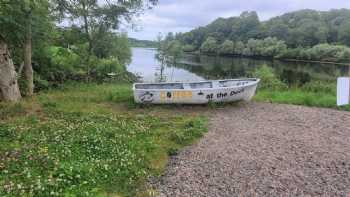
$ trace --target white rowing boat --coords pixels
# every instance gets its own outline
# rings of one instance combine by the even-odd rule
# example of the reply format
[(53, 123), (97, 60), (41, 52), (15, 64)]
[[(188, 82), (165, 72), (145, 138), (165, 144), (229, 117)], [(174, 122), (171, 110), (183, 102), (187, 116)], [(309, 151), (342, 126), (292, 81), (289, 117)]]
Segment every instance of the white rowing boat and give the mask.
[(200, 82), (178, 83), (136, 83), (133, 85), (134, 99), (136, 103), (165, 104), (204, 104), (209, 102), (213, 102), (217, 103), (222, 102), (230, 102), (243, 100), (247, 101), (251, 100), (255, 93), (258, 84), (260, 80), (258, 79), (231, 79), (227, 80), (204, 81)]

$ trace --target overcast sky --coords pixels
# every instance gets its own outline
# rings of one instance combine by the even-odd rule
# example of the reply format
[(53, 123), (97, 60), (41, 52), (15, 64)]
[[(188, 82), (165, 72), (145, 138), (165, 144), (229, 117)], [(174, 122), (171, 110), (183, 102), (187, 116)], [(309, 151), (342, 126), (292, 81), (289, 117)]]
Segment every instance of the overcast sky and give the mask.
[(350, 8), (350, 0), (159, 0), (159, 4), (152, 10), (148, 10), (141, 16), (137, 19), (134, 20), (137, 25), (137, 30), (127, 29), (129, 36), (140, 39), (155, 40), (159, 32), (165, 33), (168, 32), (185, 32), (197, 27), (207, 25), (212, 21), (219, 17), (239, 16), (242, 11), (257, 11), (259, 16), (260, 20), (266, 20), (272, 17), (288, 12), (303, 9), (313, 9), (325, 11), (334, 8)]

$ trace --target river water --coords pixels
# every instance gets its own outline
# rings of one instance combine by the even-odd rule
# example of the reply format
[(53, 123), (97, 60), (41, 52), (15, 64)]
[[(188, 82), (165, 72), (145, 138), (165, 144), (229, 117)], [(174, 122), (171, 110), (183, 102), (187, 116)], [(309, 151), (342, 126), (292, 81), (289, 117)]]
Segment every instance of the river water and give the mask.
[(275, 60), (268, 60), (231, 57), (218, 57), (199, 55), (184, 55), (178, 62), (180, 63), (162, 65), (156, 58), (157, 51), (153, 49), (139, 48), (132, 48), (132, 59), (131, 63), (127, 68), (129, 71), (140, 76), (142, 81), (147, 82), (157, 82), (161, 81), (172, 82), (178, 82), (199, 81), (209, 79), (225, 79), (251, 77), (252, 72), (257, 68), (266, 65), (273, 68), (275, 72), (282, 80), (291, 85), (299, 85), (314, 80), (335, 81), (338, 76), (348, 76), (350, 73), (350, 67), (346, 65), (312, 63), (296, 62), (287, 62)]

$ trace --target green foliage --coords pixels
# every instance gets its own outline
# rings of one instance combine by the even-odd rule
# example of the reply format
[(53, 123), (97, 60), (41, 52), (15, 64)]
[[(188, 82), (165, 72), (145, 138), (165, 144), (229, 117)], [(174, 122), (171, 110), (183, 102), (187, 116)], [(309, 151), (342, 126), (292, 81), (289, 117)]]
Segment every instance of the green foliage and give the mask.
[(235, 43), (234, 53), (238, 55), (242, 55), (244, 54), (245, 44), (241, 41), (239, 41)]
[(35, 91), (37, 92), (50, 89), (50, 85), (49, 81), (46, 80), (41, 78), (41, 76), (35, 73), (34, 76)]
[(204, 53), (215, 54), (217, 53), (218, 47), (217, 41), (216, 39), (212, 37), (208, 37), (206, 40), (201, 46), (200, 50)]
[(329, 94), (336, 95), (336, 83), (332, 81), (312, 81), (305, 84), (301, 87), (302, 90), (308, 92), (321, 93), (325, 93)]
[[(23, 62), (23, 49), (25, 38), (26, 32), (27, 34), (26, 25), (31, 22), (32, 28), (32, 41), (34, 46), (31, 52), (36, 56), (32, 59), (36, 60), (42, 51), (39, 49), (41, 49), (48, 45), (48, 44), (53, 37), (54, 32), (54, 23), (49, 11), (50, 2), (47, 0), (35, 0), (31, 1), (15, 0), (2, 0), (0, 7), (0, 35), (3, 36), (7, 44), (9, 44), (11, 52), (12, 58), (14, 62), (17, 67)], [(28, 20), (29, 12), (31, 15), (31, 21)]]
[(120, 64), (118, 59), (116, 58), (102, 59), (98, 59), (96, 58), (93, 62), (93, 67), (92, 65), (91, 70), (90, 77), (91, 77), (95, 80), (100, 82), (108, 78), (108, 74), (113, 74), (120, 75), (124, 73), (125, 72), (125, 68)]
[(204, 128), (203, 126), (204, 124), (203, 119), (193, 119), (195, 120), (188, 121), (184, 126), (184, 127), (179, 130), (172, 133), (171, 132), (170, 139), (172, 140), (178, 144), (183, 145), (187, 145), (191, 144), (194, 140), (199, 138), (202, 137)]
[(156, 58), (163, 63), (166, 61), (171, 61), (172, 63), (176, 63), (176, 62), (183, 54), (183, 47), (181, 43), (177, 40), (175, 40), (173, 34), (171, 33), (166, 36), (166, 39), (163, 40), (161, 35), (159, 35), (158, 42), (158, 48), (157, 46), (158, 53), (156, 54)]
[[(0, 121), (7, 118), (10, 118), (23, 115), (25, 114), (25, 109), (22, 103), (8, 103), (0, 102)], [(1, 132), (1, 128), (0, 130)]]
[[(285, 14), (284, 15), (272, 18), (268, 21), (260, 22), (256, 12), (243, 12), (239, 17), (219, 18), (206, 26), (197, 28), (189, 32), (178, 34), (170, 38), (178, 40), (185, 46), (192, 46), (195, 49), (199, 49), (204, 53), (228, 55), (263, 56), (263, 57), (295, 59), (325, 61), (344, 62), (349, 62), (348, 54), (350, 43), (350, 10), (345, 9), (327, 11), (326, 13), (312, 10), (302, 10)], [(232, 40), (235, 46), (233, 52), (231, 52), (231, 44), (225, 41)], [(193, 52), (192, 47), (190, 51), (187, 47), (185, 51)]]
[[(55, 10), (59, 12), (61, 18), (67, 18), (78, 25), (85, 26), (87, 25), (89, 28), (94, 30), (103, 29), (107, 30), (110, 29), (118, 29), (120, 22), (124, 20), (125, 21), (130, 22), (133, 16), (138, 14), (146, 8), (150, 8), (156, 5), (159, 2), (156, 0), (140, 0), (118, 1), (91, 1), (79, 0), (75, 1), (65, 0), (54, 0), (53, 3)], [(80, 22), (83, 17), (84, 19), (83, 23)]]
[(119, 1), (90, 1), (80, 0), (76, 1), (64, 0), (54, 0), (52, 2), (54, 9), (58, 12), (61, 19), (69, 19), (74, 24), (82, 29), (88, 45), (86, 49), (85, 59), (86, 79), (89, 80), (91, 71), (91, 63), (90, 58), (95, 59), (91, 56), (96, 56), (98, 58), (104, 58), (117, 57), (119, 61), (123, 64), (127, 63), (127, 56), (130, 56), (129, 44), (126, 35), (119, 37), (121, 40), (115, 42), (113, 30), (117, 30), (121, 21), (131, 22), (133, 16), (137, 15), (146, 8), (150, 8), (156, 5), (158, 1), (156, 0), (141, 0)]
[(184, 45), (183, 47), (183, 51), (186, 52), (192, 52), (196, 51), (196, 50), (195, 46), (191, 45)]
[[(48, 81), (50, 85), (54, 85), (61, 84), (68, 80), (75, 80), (80, 81), (86, 79), (87, 73), (86, 68), (88, 64), (90, 71), (90, 80), (99, 81), (105, 81), (111, 77), (107, 74), (113, 73), (119, 75), (126, 75), (126, 70), (125, 65), (129, 63), (131, 58), (131, 50), (128, 44), (127, 36), (124, 34), (114, 34), (106, 33), (101, 36), (101, 40), (94, 45), (94, 50), (101, 48), (98, 52), (90, 57), (88, 63), (86, 61), (87, 58), (88, 44), (84, 41), (79, 40), (75, 41), (74, 40), (78, 35), (82, 36), (83, 34), (76, 29), (69, 28), (65, 29), (60, 29), (60, 34), (62, 37), (62, 41), (58, 42), (57, 45), (64, 45), (62, 46), (49, 46), (42, 50), (44, 52), (40, 55), (40, 59), (39, 63), (46, 66), (34, 66), (34, 69), (37, 73), (39, 78), (42, 80)], [(36, 80), (36, 85), (41, 86), (40, 81)], [(66, 34), (69, 37), (65, 37)]]
[[(26, 23), (30, 22), (36, 27), (33, 31), (33, 41), (35, 42), (40, 39), (43, 41), (48, 39), (47, 37), (50, 31), (52, 26), (52, 22), (49, 13), (49, 1), (45, 0), (34, 0), (30, 1), (16, 0), (2, 0), (0, 8), (0, 26), (2, 27), (0, 30), (0, 34), (5, 37), (5, 39), (9, 44), (17, 46), (22, 46), (24, 41), (24, 36), (26, 32)], [(28, 21), (28, 14), (31, 13), (32, 17), (32, 21)]]
[(101, 32), (97, 35), (98, 39), (97, 38), (93, 45), (93, 55), (94, 55), (99, 58), (111, 58), (113, 57), (118, 58), (119, 62), (124, 65), (130, 63), (131, 59), (131, 50), (129, 44), (127, 35), (123, 33), (119, 34), (106, 32)]
[[(257, 94), (254, 99), (257, 101), (262, 101), (276, 103), (292, 104), (297, 105), (302, 105), (318, 107), (337, 108), (336, 103), (336, 96), (331, 94), (325, 93), (317, 93), (304, 91), (296, 89), (289, 89), (287, 90), (282, 91), (264, 90), (258, 91)], [(345, 108), (341, 108), (339, 109), (350, 110), (350, 108), (346, 107)]]
[[(125, 66), (131, 61), (131, 51), (128, 40), (127, 35), (123, 33), (114, 33), (119, 27), (120, 21), (130, 22), (135, 14), (139, 14), (146, 8), (150, 8), (156, 5), (157, 0), (137, 0), (127, 1), (103, 2), (79, 0), (78, 1), (54, 0), (2, 0), (0, 8), (0, 34), (11, 48), (11, 55), (17, 69), (23, 61), (23, 47), (26, 35), (30, 36), (28, 24), (31, 24), (33, 45), (32, 56), (33, 68), (36, 74), (34, 83), (37, 91), (48, 88), (48, 86), (56, 86), (68, 80), (87, 80), (104, 81), (109, 78), (106, 74), (111, 72), (126, 73)], [(59, 24), (63, 20), (70, 20), (72, 26), (68, 27), (61, 27), (55, 26), (55, 23)], [(20, 83), (24, 86), (23, 79), (20, 79)]]
[(60, 47), (51, 46), (46, 48), (44, 56), (46, 61), (44, 66), (35, 68), (39, 75), (40, 75), (45, 79), (52, 82), (59, 82), (61, 83), (69, 79), (72, 79), (76, 77), (75, 74), (79, 72), (82, 68), (82, 61), (80, 57), (76, 53), (71, 50), (66, 48)]
[(231, 40), (227, 40), (221, 44), (219, 48), (219, 54), (233, 54), (235, 49), (234, 42), (230, 41)]
[(280, 103), (289, 104), (310, 106), (314, 107), (318, 107), (333, 108), (343, 110), (350, 111), (350, 106), (338, 107), (336, 104), (336, 83), (333, 81), (312, 81), (305, 84), (297, 88), (295, 87), (279, 89), (270, 88), (265, 86), (264, 81), (260, 82), (260, 88), (257, 94), (254, 98), (256, 101), (260, 101), (276, 103)]
[(232, 27), (232, 31), (230, 32), (230, 36), (233, 40), (237, 40), (246, 41), (249, 39), (254, 38), (259, 38), (261, 33), (260, 28), (261, 25), (257, 14), (255, 11), (250, 12), (246, 11), (245, 11), (237, 18), (230, 18), (228, 22), (233, 24)]
[(278, 56), (281, 58), (297, 59), (306, 60), (326, 61), (333, 62), (346, 62), (350, 61), (350, 48), (346, 46), (338, 45), (320, 44), (312, 47), (313, 48), (305, 49), (301, 48), (291, 49), (285, 51)]
[(124, 102), (133, 102), (133, 94), (131, 88), (127, 86), (123, 86), (119, 87), (118, 91), (110, 92), (109, 93), (107, 97), (107, 100), (111, 102), (119, 103)]
[(179, 41), (173, 40), (175, 41), (171, 41), (167, 44), (167, 48), (166, 51), (167, 55), (171, 56), (173, 59), (175, 61), (182, 56), (182, 53), (183, 51), (181, 43)]
[(283, 41), (278, 40), (275, 38), (268, 37), (263, 40), (259, 40), (251, 39), (247, 41), (246, 47), (243, 51), (243, 54), (247, 56), (255, 56), (274, 57), (278, 57), (279, 55), (284, 53), (287, 49), (287, 47)]
[(341, 43), (343, 43), (347, 45), (348, 46), (350, 46), (350, 21), (345, 21), (342, 23), (341, 24), (339, 28), (338, 37)]
[(147, 48), (156, 48), (158, 47), (158, 43), (156, 41), (144, 40), (140, 40), (133, 38), (128, 38), (129, 45), (132, 47)]
[(276, 76), (272, 68), (271, 68), (266, 65), (264, 65), (259, 68), (253, 73), (253, 76), (260, 79), (261, 81), (258, 87), (260, 88), (258, 89), (269, 90), (282, 90), (287, 88), (287, 85), (285, 84), (277, 77)]
[(288, 48), (284, 41), (279, 40), (275, 38), (268, 37), (262, 40), (251, 39), (250, 38), (246, 44), (240, 41), (233, 43), (232, 41), (226, 40), (218, 48), (215, 41), (213, 38), (209, 38), (202, 46), (201, 51), (205, 53), (214, 54), (218, 52), (222, 55), (242, 55), (250, 57), (251, 56), (267, 57), (285, 59), (290, 59), (311, 60), (318, 61), (341, 62), (350, 62), (350, 47), (340, 45), (320, 44), (316, 45), (311, 48)]
[[(299, 105), (303, 105), (315, 107), (333, 108), (336, 109), (350, 111), (350, 106), (337, 107), (336, 103), (335, 84), (332, 83), (328, 84), (320, 83), (322, 82), (311, 82), (300, 89), (292, 88), (287, 89), (283, 90), (271, 90), (267, 89), (258, 91), (256, 96), (253, 98), (257, 101), (262, 101), (266, 102), (279, 103)], [(324, 85), (328, 86), (325, 88), (322, 86)], [(332, 85), (334, 88), (330, 89)]]
[[(119, 85), (112, 85), (72, 84), (59, 91), (52, 91), (38, 96), (39, 102), (35, 100), (24, 101), (17, 105), (7, 105), (0, 108), (1, 117), (9, 117), (10, 113), (24, 113), (34, 106), (41, 107), (25, 116), (11, 116), (12, 118), (1, 120), (0, 129), (0, 168), (0, 196), (48, 196), (52, 195), (61, 196), (137, 196), (144, 186), (147, 177), (159, 175), (166, 164), (168, 154), (198, 139), (205, 131), (205, 119), (186, 115), (174, 115), (173, 110), (159, 109), (138, 109), (132, 111), (122, 106), (132, 98), (131, 84)], [(116, 95), (119, 91), (123, 93)]]

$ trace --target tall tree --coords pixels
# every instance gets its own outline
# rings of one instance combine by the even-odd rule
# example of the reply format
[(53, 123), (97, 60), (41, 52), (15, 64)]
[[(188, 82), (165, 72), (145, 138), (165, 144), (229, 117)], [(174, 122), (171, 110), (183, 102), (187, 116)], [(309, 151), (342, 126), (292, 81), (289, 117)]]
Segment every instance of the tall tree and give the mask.
[(17, 81), (17, 74), (9, 52), (8, 47), (3, 37), (0, 34), (0, 100), (11, 101), (18, 101), (21, 97)]
[(90, 67), (90, 59), (93, 54), (94, 56), (94, 44), (99, 37), (98, 36), (101, 30), (107, 31), (112, 30), (117, 30), (121, 22), (124, 21), (130, 22), (134, 16), (139, 14), (146, 9), (155, 6), (158, 0), (103, 0), (100, 1), (96, 0), (54, 0), (57, 11), (62, 19), (70, 19), (75, 25), (79, 26), (84, 29), (88, 42), (86, 62), (87, 70), (87, 75), (89, 79)]
[[(0, 33), (7, 44), (8, 44), (15, 55), (16, 63), (19, 64), (23, 63), (24, 78), (26, 82), (25, 94), (31, 96), (34, 90), (33, 76), (32, 59), (32, 46), (33, 34), (43, 34), (43, 29), (47, 28), (49, 23), (48, 22), (49, 4), (48, 0), (0, 0), (0, 26), (3, 28), (0, 28)], [(34, 25), (36, 29), (40, 29), (40, 32), (35, 30), (31, 27)], [(22, 53), (22, 56), (17, 54)], [(20, 75), (22, 73), (17, 73)], [(40, 28), (44, 26), (44, 28)]]
[(24, 59), (23, 63), (24, 67), (24, 76), (26, 80), (26, 95), (31, 96), (33, 95), (34, 91), (33, 71), (32, 64), (32, 12), (34, 8), (34, 4), (35, 2), (31, 0), (32, 1), (25, 1), (24, 4), (23, 10), (25, 18), (24, 23), (24, 52), (23, 60)]

